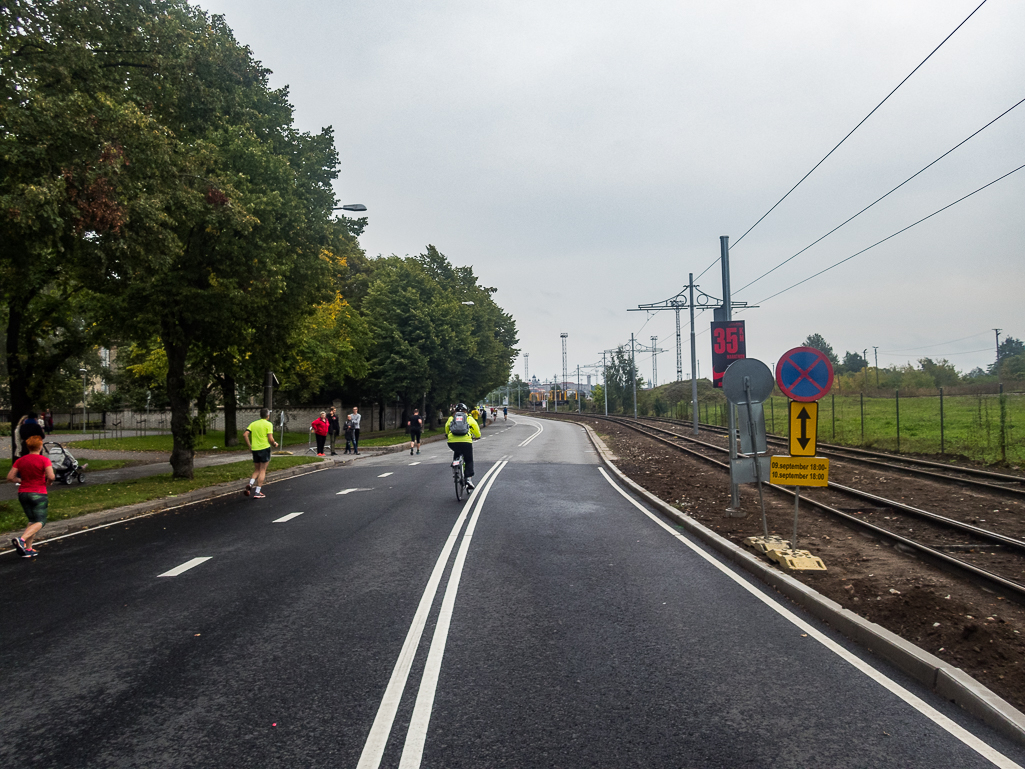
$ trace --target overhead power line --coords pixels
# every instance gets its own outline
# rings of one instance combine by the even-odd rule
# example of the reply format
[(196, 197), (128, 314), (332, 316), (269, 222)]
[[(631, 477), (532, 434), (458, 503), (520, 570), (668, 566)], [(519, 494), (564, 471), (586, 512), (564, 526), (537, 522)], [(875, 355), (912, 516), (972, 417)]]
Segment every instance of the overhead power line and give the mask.
[(1004, 179), (1025, 167), (1024, 164), (964, 196), (892, 234), (830, 266), (778, 292), (758, 301), (759, 304), (782, 294), (819, 276), (885, 242), (929, 219)]
[(742, 291), (791, 261), (823, 240), (874, 206), (963, 145), (1025, 102), (1025, 99), (1022, 99), (928, 164), (883, 195), (790, 257), (786, 259), (739, 289), (735, 293)]
[(949, 344), (953, 344), (957, 342), (975, 338), (979, 336), (991, 334), (990, 329), (982, 332), (957, 339), (944, 342), (912, 348), (905, 348), (889, 351), (884, 351), (884, 354), (893, 354), (911, 352), (939, 346), (944, 346)]
[(732, 246), (735, 247), (763, 220), (827, 159), (862, 125), (909, 79), (977, 12), (987, 0), (983, 1), (938, 45), (878, 104), (832, 149), (781, 198), (741, 236)]

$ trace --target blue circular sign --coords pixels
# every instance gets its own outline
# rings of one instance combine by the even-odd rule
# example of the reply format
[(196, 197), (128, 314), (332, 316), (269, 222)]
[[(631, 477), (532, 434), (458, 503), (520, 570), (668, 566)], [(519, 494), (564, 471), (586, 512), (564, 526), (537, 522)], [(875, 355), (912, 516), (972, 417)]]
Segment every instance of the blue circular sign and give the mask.
[(834, 376), (832, 365), (829, 359), (823, 352), (811, 347), (797, 347), (784, 354), (776, 364), (776, 382), (782, 392), (793, 400), (800, 402), (814, 402), (825, 396), (831, 388)]

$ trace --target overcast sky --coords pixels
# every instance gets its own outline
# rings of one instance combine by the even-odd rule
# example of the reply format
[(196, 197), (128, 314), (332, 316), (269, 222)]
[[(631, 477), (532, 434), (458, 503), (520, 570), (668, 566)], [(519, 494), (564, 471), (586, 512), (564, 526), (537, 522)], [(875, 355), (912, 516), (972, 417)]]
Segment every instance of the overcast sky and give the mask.
[[(369, 255), (416, 254), (432, 243), (455, 264), (470, 264), (515, 320), (532, 376), (561, 375), (560, 332), (568, 332), (568, 367), (600, 362), (602, 349), (658, 336), (658, 381), (675, 379), (675, 318), (670, 311), (649, 316), (626, 309), (668, 298), (719, 259), (719, 235), (730, 235), (733, 297), (761, 307), (745, 312), (749, 353), (770, 365), (812, 333), (821, 333), (839, 354), (878, 347), (880, 367), (929, 357), (948, 359), (963, 371), (993, 363), (995, 327), (1017, 338), (1025, 337), (1025, 169), (889, 241), (784, 294), (761, 301), (915, 222), (1025, 163), (1025, 104), (1012, 112), (869, 211), (750, 288), (739, 289), (805, 247), (1025, 97), (1025, 2), (990, 0), (849, 139), (738, 245), (736, 241), (970, 14), (981, 0), (649, 2), (474, 1), (202, 0), (202, 8), (224, 14), (237, 36), (273, 73), (272, 86), (289, 86), (299, 128), (310, 131), (333, 125), (341, 161), (338, 200), (368, 205), (369, 226), (361, 242)], [(697, 319), (699, 373), (710, 376), (709, 311)], [(717, 263), (697, 281), (707, 294), (721, 298), (721, 274)], [(638, 354), (639, 373), (651, 377), (651, 355)], [(688, 329), (684, 326), (684, 377), (690, 374)]]

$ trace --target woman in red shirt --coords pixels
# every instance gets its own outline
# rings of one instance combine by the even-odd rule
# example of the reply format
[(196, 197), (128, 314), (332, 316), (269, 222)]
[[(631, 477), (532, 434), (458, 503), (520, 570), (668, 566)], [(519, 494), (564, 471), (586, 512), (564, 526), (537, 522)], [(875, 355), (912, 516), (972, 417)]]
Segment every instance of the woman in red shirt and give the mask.
[(324, 456), (325, 441), (329, 430), (329, 423), (326, 417), (326, 412), (321, 412), (319, 418), (315, 420), (311, 423), (311, 430), (315, 433), (317, 444), (317, 456)]
[(43, 442), (41, 437), (34, 435), (28, 437), (25, 442), (29, 453), (16, 460), (7, 476), (9, 482), (20, 483), (18, 497), (29, 523), (22, 537), (11, 540), (24, 558), (36, 557), (39, 553), (32, 546), (32, 542), (47, 520), (48, 501), (46, 483), (56, 480), (51, 461), (41, 454)]

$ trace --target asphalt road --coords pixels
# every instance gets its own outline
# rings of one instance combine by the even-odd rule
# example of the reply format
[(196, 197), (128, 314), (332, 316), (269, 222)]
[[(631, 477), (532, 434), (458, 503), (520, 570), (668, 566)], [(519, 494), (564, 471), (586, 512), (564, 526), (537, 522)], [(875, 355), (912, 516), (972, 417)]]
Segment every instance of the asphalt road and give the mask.
[(13, 767), (984, 767), (1025, 764), (1025, 751), (827, 629), (653, 516), (610, 482), (580, 426), (521, 418), (489, 427), (476, 447), (478, 491), (469, 504), (456, 503), (444, 444), (429, 444), (420, 456), (386, 455), (267, 485), (263, 501), (239, 495), (94, 530), (41, 545), (38, 559), (0, 556), (0, 766)]

